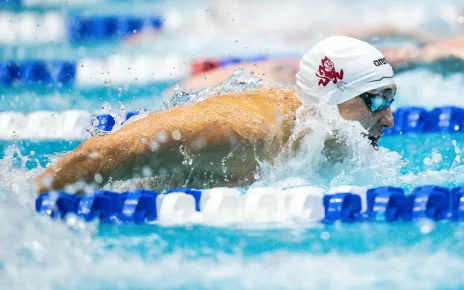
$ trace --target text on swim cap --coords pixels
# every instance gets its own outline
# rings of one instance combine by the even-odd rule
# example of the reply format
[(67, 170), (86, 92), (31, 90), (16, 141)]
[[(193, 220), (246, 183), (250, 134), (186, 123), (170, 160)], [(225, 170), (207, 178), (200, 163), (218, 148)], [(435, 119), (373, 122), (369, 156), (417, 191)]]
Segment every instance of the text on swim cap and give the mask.
[(373, 60), (374, 65), (378, 67), (379, 66), (383, 65), (388, 64), (388, 62), (385, 57), (374, 61)]

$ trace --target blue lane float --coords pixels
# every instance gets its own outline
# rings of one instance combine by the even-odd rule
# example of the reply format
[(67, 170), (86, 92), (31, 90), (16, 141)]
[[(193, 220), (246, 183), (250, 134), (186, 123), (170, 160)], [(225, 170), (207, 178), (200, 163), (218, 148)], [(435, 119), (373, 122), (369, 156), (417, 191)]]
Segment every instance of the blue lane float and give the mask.
[[(366, 211), (362, 211), (362, 197), (355, 193), (343, 191), (325, 195), (322, 200), (322, 205), (324, 209), (324, 217), (319, 221), (326, 224), (332, 224), (336, 222), (348, 223), (361, 222), (406, 222), (427, 219), (437, 221), (443, 220), (460, 221), (464, 219), (464, 187), (450, 189), (438, 186), (431, 185), (416, 187), (407, 195), (402, 188), (386, 186), (369, 189), (366, 195), (367, 206)], [(99, 219), (101, 223), (129, 223), (140, 224), (158, 221), (158, 204), (160, 195), (156, 191), (140, 189), (140, 190), (118, 193), (110, 191), (99, 190), (92, 194), (80, 196), (61, 191), (45, 193), (37, 197), (35, 205), (36, 211), (55, 219), (62, 219), (71, 213), (76, 215), (87, 221)], [(177, 194), (192, 195), (195, 200), (196, 211), (201, 213), (200, 200), (204, 194), (202, 190), (187, 188), (178, 188), (169, 191), (164, 195)]]
[(157, 16), (142, 17), (134, 16), (92, 16), (72, 15), (68, 17), (68, 35), (69, 39), (72, 43), (84, 41), (95, 41), (93, 40), (103, 41), (115, 39), (121, 39), (144, 30), (158, 30), (162, 28), (163, 24), (162, 18)]
[(12, 61), (0, 62), (0, 85), (9, 86), (16, 82), (20, 82), (24, 85), (37, 85), (46, 84), (67, 85), (71, 85), (75, 83), (76, 71), (76, 63), (72, 61), (59, 60), (48, 62), (41, 60), (27, 60), (19, 62)]
[(385, 135), (413, 134), (430, 133), (439, 133), (464, 132), (464, 109), (447, 105), (446, 107), (437, 107), (430, 111), (425, 110), (424, 108), (416, 107), (406, 107), (398, 108), (393, 114), (395, 122), (394, 127), (383, 131)]
[(361, 197), (358, 195), (350, 193), (335, 193), (337, 194), (328, 195), (324, 196), (323, 201), (325, 212), (325, 217), (322, 221), (326, 223), (331, 223), (336, 221), (349, 222), (354, 222), (360, 219), (361, 215), (360, 215), (362, 207), (361, 204)]
[(412, 196), (406, 196), (404, 191), (402, 188), (386, 186), (370, 189), (367, 192), (367, 210), (364, 216), (365, 219), (371, 221), (381, 221), (383, 220), (389, 222), (400, 221), (410, 221), (412, 218)]

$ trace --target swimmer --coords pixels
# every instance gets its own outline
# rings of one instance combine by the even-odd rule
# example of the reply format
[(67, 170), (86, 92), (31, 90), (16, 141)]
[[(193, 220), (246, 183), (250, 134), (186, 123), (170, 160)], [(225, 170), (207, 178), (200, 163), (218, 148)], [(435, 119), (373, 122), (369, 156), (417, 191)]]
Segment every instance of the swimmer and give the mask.
[[(272, 163), (281, 153), (284, 147), (296, 151), (300, 148), (299, 140), (290, 139), (295, 126), (296, 110), (303, 105), (316, 111), (315, 103), (327, 101), (337, 109), (343, 119), (360, 122), (368, 133), (368, 138), (373, 145), (382, 137), (382, 129), (392, 127), (393, 119), (390, 107), (394, 99), (396, 88), (392, 69), (380, 51), (363, 41), (343, 36), (329, 37), (318, 43), (303, 56), (296, 77), (296, 89), (283, 87), (255, 89), (241, 92), (209, 97), (200, 102), (186, 104), (153, 114), (129, 124), (110, 134), (91, 138), (49, 167), (34, 180), (37, 193), (63, 189), (79, 181), (103, 185), (111, 180), (124, 180), (147, 176), (167, 182), (169, 187), (186, 186), (200, 188), (215, 186), (248, 186), (255, 181), (254, 174), (263, 160)], [(161, 184), (154, 184), (153, 189), (163, 188)], [(320, 128), (308, 128), (308, 132)]]

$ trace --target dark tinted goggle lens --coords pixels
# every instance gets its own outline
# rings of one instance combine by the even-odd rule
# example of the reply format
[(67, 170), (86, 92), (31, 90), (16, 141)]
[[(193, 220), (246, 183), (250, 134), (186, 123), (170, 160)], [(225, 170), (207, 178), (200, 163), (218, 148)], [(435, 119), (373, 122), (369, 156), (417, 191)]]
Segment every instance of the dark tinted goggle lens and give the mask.
[(361, 95), (361, 97), (364, 101), (370, 110), (373, 112), (379, 111), (387, 107), (390, 107), (394, 100), (393, 97), (389, 102), (383, 95), (377, 94), (365, 93)]

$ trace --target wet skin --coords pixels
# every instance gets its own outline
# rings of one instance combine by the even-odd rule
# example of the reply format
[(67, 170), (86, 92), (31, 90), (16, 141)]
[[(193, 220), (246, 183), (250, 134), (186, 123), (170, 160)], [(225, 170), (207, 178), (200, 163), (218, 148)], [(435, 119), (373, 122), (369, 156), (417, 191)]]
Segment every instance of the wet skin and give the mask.
[[(155, 113), (125, 126), (114, 133), (89, 139), (45, 170), (34, 181), (35, 190), (39, 193), (62, 189), (81, 180), (87, 183), (105, 184), (110, 178), (114, 180), (124, 180), (136, 177), (145, 177), (148, 170), (154, 176), (169, 176), (169, 188), (181, 185), (203, 188), (207, 186), (245, 186), (254, 182), (254, 173), (262, 161), (272, 162), (287, 144), (293, 129), (296, 111), (301, 105), (292, 89), (277, 88), (271, 90), (263, 89), (209, 98), (199, 103), (180, 106), (164, 111)], [(393, 125), (393, 118), (389, 107), (377, 112), (371, 112), (361, 98), (357, 97), (338, 106), (343, 118), (360, 122), (369, 132), (369, 137), (376, 141), (381, 137), (382, 129)], [(380, 94), (396, 89), (394, 86), (387, 86), (374, 91)], [(298, 150), (298, 145), (289, 147)]]

